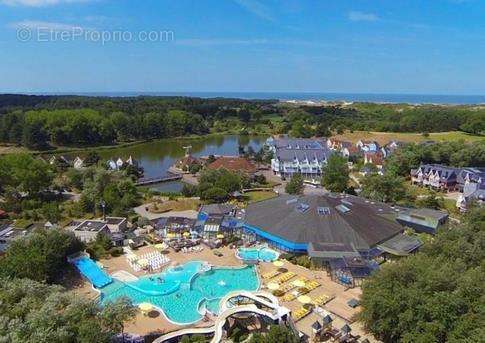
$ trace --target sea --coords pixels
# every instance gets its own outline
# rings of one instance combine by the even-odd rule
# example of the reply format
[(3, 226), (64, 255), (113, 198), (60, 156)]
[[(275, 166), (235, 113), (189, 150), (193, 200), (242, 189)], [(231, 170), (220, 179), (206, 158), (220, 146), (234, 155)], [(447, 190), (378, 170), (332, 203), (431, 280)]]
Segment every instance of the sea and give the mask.
[(252, 100), (259, 99), (263, 100), (270, 99), (285, 101), (332, 102), (340, 101), (343, 102), (361, 102), (384, 103), (432, 104), (467, 105), (481, 104), (485, 104), (485, 95), (448, 95), (426, 94), (394, 94), (362, 93), (323, 93), (301, 92), (72, 92), (66, 93), (28, 93), (38, 95), (72, 95), (95, 96), (118, 97), (155, 96), (185, 96), (207, 98), (235, 98)]

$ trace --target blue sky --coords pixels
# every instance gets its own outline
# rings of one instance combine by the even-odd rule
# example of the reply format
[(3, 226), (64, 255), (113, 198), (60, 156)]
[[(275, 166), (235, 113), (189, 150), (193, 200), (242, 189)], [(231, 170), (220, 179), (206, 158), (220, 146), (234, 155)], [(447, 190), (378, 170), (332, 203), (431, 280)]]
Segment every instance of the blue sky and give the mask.
[[(327, 92), (445, 94), (485, 94), (485, 1), (475, 0), (362, 0), (358, 1), (288, 0), (0, 0), (0, 92), (83, 92), (128, 91)], [(109, 41), (102, 43), (84, 34), (101, 33), (114, 35), (114, 31), (131, 33), (130, 41)], [(170, 33), (168, 41), (139, 41), (139, 34), (153, 31)], [(63, 41), (45, 37), (46, 31), (51, 35), (64, 32), (68, 37)], [(23, 43), (17, 36), (21, 30), (29, 30), (31, 36)], [(73, 37), (74, 32), (83, 36)]]

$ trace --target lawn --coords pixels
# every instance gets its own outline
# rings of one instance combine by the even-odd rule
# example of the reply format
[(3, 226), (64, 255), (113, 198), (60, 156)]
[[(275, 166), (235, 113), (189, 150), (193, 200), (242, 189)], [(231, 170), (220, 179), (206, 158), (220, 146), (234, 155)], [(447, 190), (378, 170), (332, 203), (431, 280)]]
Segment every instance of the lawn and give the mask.
[(336, 135), (333, 138), (349, 141), (355, 143), (360, 139), (377, 141), (381, 145), (385, 144), (392, 140), (395, 140), (407, 142), (420, 142), (432, 140), (433, 141), (455, 141), (462, 140), (470, 142), (481, 141), (485, 141), (485, 136), (477, 136), (458, 131), (443, 132), (437, 133), (431, 133), (426, 137), (419, 133), (403, 133), (381, 132), (353, 131), (355, 132), (346, 131), (344, 134)]
[(261, 201), (273, 198), (277, 196), (277, 194), (271, 190), (272, 191), (253, 191), (244, 193), (245, 199), (248, 203), (252, 203)]
[(157, 201), (152, 204), (149, 209), (151, 212), (158, 213), (162, 213), (170, 211), (180, 211), (193, 210), (197, 210), (201, 202), (197, 199), (191, 198), (178, 198), (174, 200), (162, 199)]
[(28, 152), (28, 150), (22, 147), (11, 145), (0, 145), (0, 156), (1, 154), (20, 153), (24, 153)]

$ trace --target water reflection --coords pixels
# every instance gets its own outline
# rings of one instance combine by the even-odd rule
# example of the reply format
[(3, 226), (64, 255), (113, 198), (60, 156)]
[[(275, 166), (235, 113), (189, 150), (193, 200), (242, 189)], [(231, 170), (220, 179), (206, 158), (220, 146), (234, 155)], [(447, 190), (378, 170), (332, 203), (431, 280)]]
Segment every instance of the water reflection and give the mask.
[(138, 160), (145, 171), (145, 177), (151, 177), (162, 176), (166, 174), (169, 167), (173, 165), (177, 159), (183, 157), (185, 153), (184, 146), (192, 146), (192, 154), (198, 157), (212, 154), (217, 155), (237, 155), (239, 145), (250, 146), (257, 151), (262, 145), (267, 137), (259, 136), (218, 135), (193, 139), (172, 139), (160, 140), (116, 149), (100, 150), (100, 154), (103, 159), (118, 158), (127, 159), (130, 155), (134, 158)]

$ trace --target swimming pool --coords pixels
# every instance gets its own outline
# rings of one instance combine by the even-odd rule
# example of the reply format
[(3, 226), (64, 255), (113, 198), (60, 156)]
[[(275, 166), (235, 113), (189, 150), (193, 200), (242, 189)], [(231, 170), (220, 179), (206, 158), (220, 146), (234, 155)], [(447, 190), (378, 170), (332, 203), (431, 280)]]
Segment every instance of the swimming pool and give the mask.
[(229, 293), (238, 290), (253, 291), (259, 289), (259, 280), (254, 266), (248, 266), (241, 268), (219, 268), (214, 267), (209, 270), (204, 262), (192, 261), (180, 266), (170, 268), (161, 273), (141, 277), (138, 281), (128, 282), (122, 282), (116, 279), (110, 284), (100, 289), (102, 296), (102, 303), (113, 301), (120, 297), (125, 296), (131, 299), (134, 304), (148, 302), (161, 309), (169, 320), (178, 324), (188, 324), (193, 323), (201, 319), (205, 310), (215, 313), (219, 312), (220, 300)]
[(83, 276), (84, 276), (97, 288), (103, 287), (112, 282), (112, 278), (107, 275), (93, 260), (86, 256), (82, 256), (73, 260), (72, 262), (77, 268)]
[(267, 247), (263, 247), (259, 247), (245, 248), (238, 248), (236, 254), (237, 257), (244, 260), (257, 260), (267, 262), (271, 262), (277, 260), (279, 256), (279, 253)]

